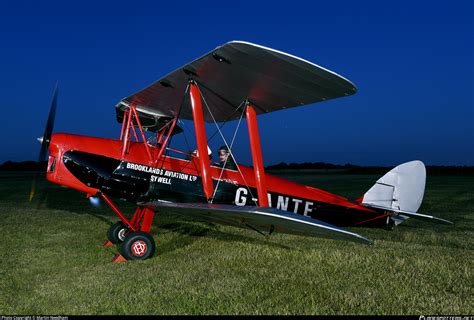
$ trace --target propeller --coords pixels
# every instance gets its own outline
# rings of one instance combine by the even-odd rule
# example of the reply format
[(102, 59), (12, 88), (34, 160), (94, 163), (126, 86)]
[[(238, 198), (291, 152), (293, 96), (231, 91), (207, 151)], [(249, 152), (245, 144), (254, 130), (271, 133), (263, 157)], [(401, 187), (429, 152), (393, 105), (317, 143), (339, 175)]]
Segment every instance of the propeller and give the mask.
[(35, 195), (36, 190), (36, 186), (38, 178), (40, 171), (40, 164), (45, 161), (53, 130), (56, 111), (57, 104), (58, 88), (58, 82), (56, 82), (55, 87), (53, 93), (51, 104), (47, 121), (45, 129), (42, 137), (37, 139), (41, 143), (41, 147), (39, 155), (35, 174), (33, 180), (31, 188), (29, 198), (30, 203)]

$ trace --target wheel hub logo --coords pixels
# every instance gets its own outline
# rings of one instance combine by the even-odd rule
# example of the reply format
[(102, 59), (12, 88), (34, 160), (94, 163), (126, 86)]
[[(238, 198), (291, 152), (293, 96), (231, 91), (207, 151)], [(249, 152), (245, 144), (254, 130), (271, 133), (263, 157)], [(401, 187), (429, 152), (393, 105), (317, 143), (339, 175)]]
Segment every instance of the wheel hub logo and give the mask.
[(137, 256), (142, 256), (146, 253), (147, 249), (146, 243), (142, 241), (138, 240), (139, 241), (134, 242), (131, 248), (134, 255)]

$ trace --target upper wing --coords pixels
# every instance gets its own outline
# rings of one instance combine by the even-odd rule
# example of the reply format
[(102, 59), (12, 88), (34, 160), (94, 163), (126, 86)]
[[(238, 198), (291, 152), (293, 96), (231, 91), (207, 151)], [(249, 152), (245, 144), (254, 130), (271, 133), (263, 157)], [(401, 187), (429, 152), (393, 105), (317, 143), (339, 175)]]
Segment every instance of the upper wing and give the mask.
[(154, 210), (161, 209), (222, 224), (244, 227), (246, 226), (254, 229), (280, 232), (285, 233), (305, 235), (336, 239), (347, 240), (367, 244), (373, 244), (372, 241), (359, 235), (331, 225), (315, 219), (276, 209), (267, 207), (241, 206), (214, 204), (176, 203), (157, 201), (146, 203), (141, 203), (140, 206), (145, 206)]
[[(158, 116), (174, 117), (178, 115), (184, 119), (192, 119), (192, 113), (188, 99), (183, 99), (186, 87), (190, 78), (196, 81), (212, 112), (217, 122), (240, 118), (240, 113), (235, 111), (241, 103), (247, 99), (255, 106), (256, 113), (260, 114), (313, 103), (339, 97), (351, 95), (356, 92), (356, 87), (350, 81), (335, 73), (303, 59), (272, 49), (246, 42), (232, 41), (221, 46), (188, 64), (178, 69), (140, 91), (120, 101), (116, 107), (124, 110), (132, 101), (138, 110)], [(205, 121), (213, 121), (208, 111), (205, 107)], [(179, 111), (181, 104), (183, 108)]]

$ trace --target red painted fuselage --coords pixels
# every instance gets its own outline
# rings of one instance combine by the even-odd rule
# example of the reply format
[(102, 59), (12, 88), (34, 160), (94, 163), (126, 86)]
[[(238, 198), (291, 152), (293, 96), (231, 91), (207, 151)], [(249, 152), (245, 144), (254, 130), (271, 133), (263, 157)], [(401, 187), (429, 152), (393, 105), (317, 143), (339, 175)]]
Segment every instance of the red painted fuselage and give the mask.
[[(150, 163), (144, 144), (131, 142), (126, 153), (122, 156), (122, 141), (118, 140), (60, 133), (52, 135), (47, 173), (47, 179), (52, 182), (82, 191), (93, 196), (99, 192), (113, 196), (117, 196), (136, 203), (145, 197), (176, 202), (207, 202), (206, 198), (202, 192), (202, 184), (200, 168), (196, 159), (184, 160), (164, 155), (154, 163)], [(384, 226), (387, 222), (384, 214), (343, 197), (312, 187), (306, 186), (274, 176), (265, 174), (269, 206), (287, 211), (310, 216), (317, 219), (338, 225)], [(211, 164), (210, 171), (215, 188), (214, 203), (222, 203), (238, 205), (257, 205), (257, 192), (254, 169), (239, 164), (240, 171), (225, 169)], [(148, 145), (153, 157), (158, 156), (159, 148)], [(95, 162), (108, 163), (102, 168)], [(130, 189), (128, 195), (119, 188)], [(103, 174), (100, 172), (108, 170), (111, 172)], [(114, 169), (106, 169), (107, 165)]]

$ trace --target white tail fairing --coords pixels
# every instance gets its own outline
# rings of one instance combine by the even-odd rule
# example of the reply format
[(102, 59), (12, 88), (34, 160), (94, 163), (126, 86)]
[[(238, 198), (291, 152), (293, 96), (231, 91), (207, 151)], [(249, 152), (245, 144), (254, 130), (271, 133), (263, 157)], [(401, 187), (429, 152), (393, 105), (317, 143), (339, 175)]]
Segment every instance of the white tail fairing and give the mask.
[(417, 160), (404, 163), (394, 168), (378, 180), (363, 196), (362, 203), (365, 206), (393, 212), (390, 218), (396, 226), (410, 217), (418, 219), (447, 224), (452, 224), (452, 222), (429, 215), (416, 213), (421, 205), (424, 195), (426, 179), (426, 170), (423, 162)]
[(374, 186), (365, 193), (362, 202), (365, 205), (383, 207), (389, 209), (400, 210), (412, 212), (417, 212), (422, 202), (425, 190), (426, 172), (423, 162), (419, 161), (412, 161), (400, 165), (391, 170), (377, 181)]

